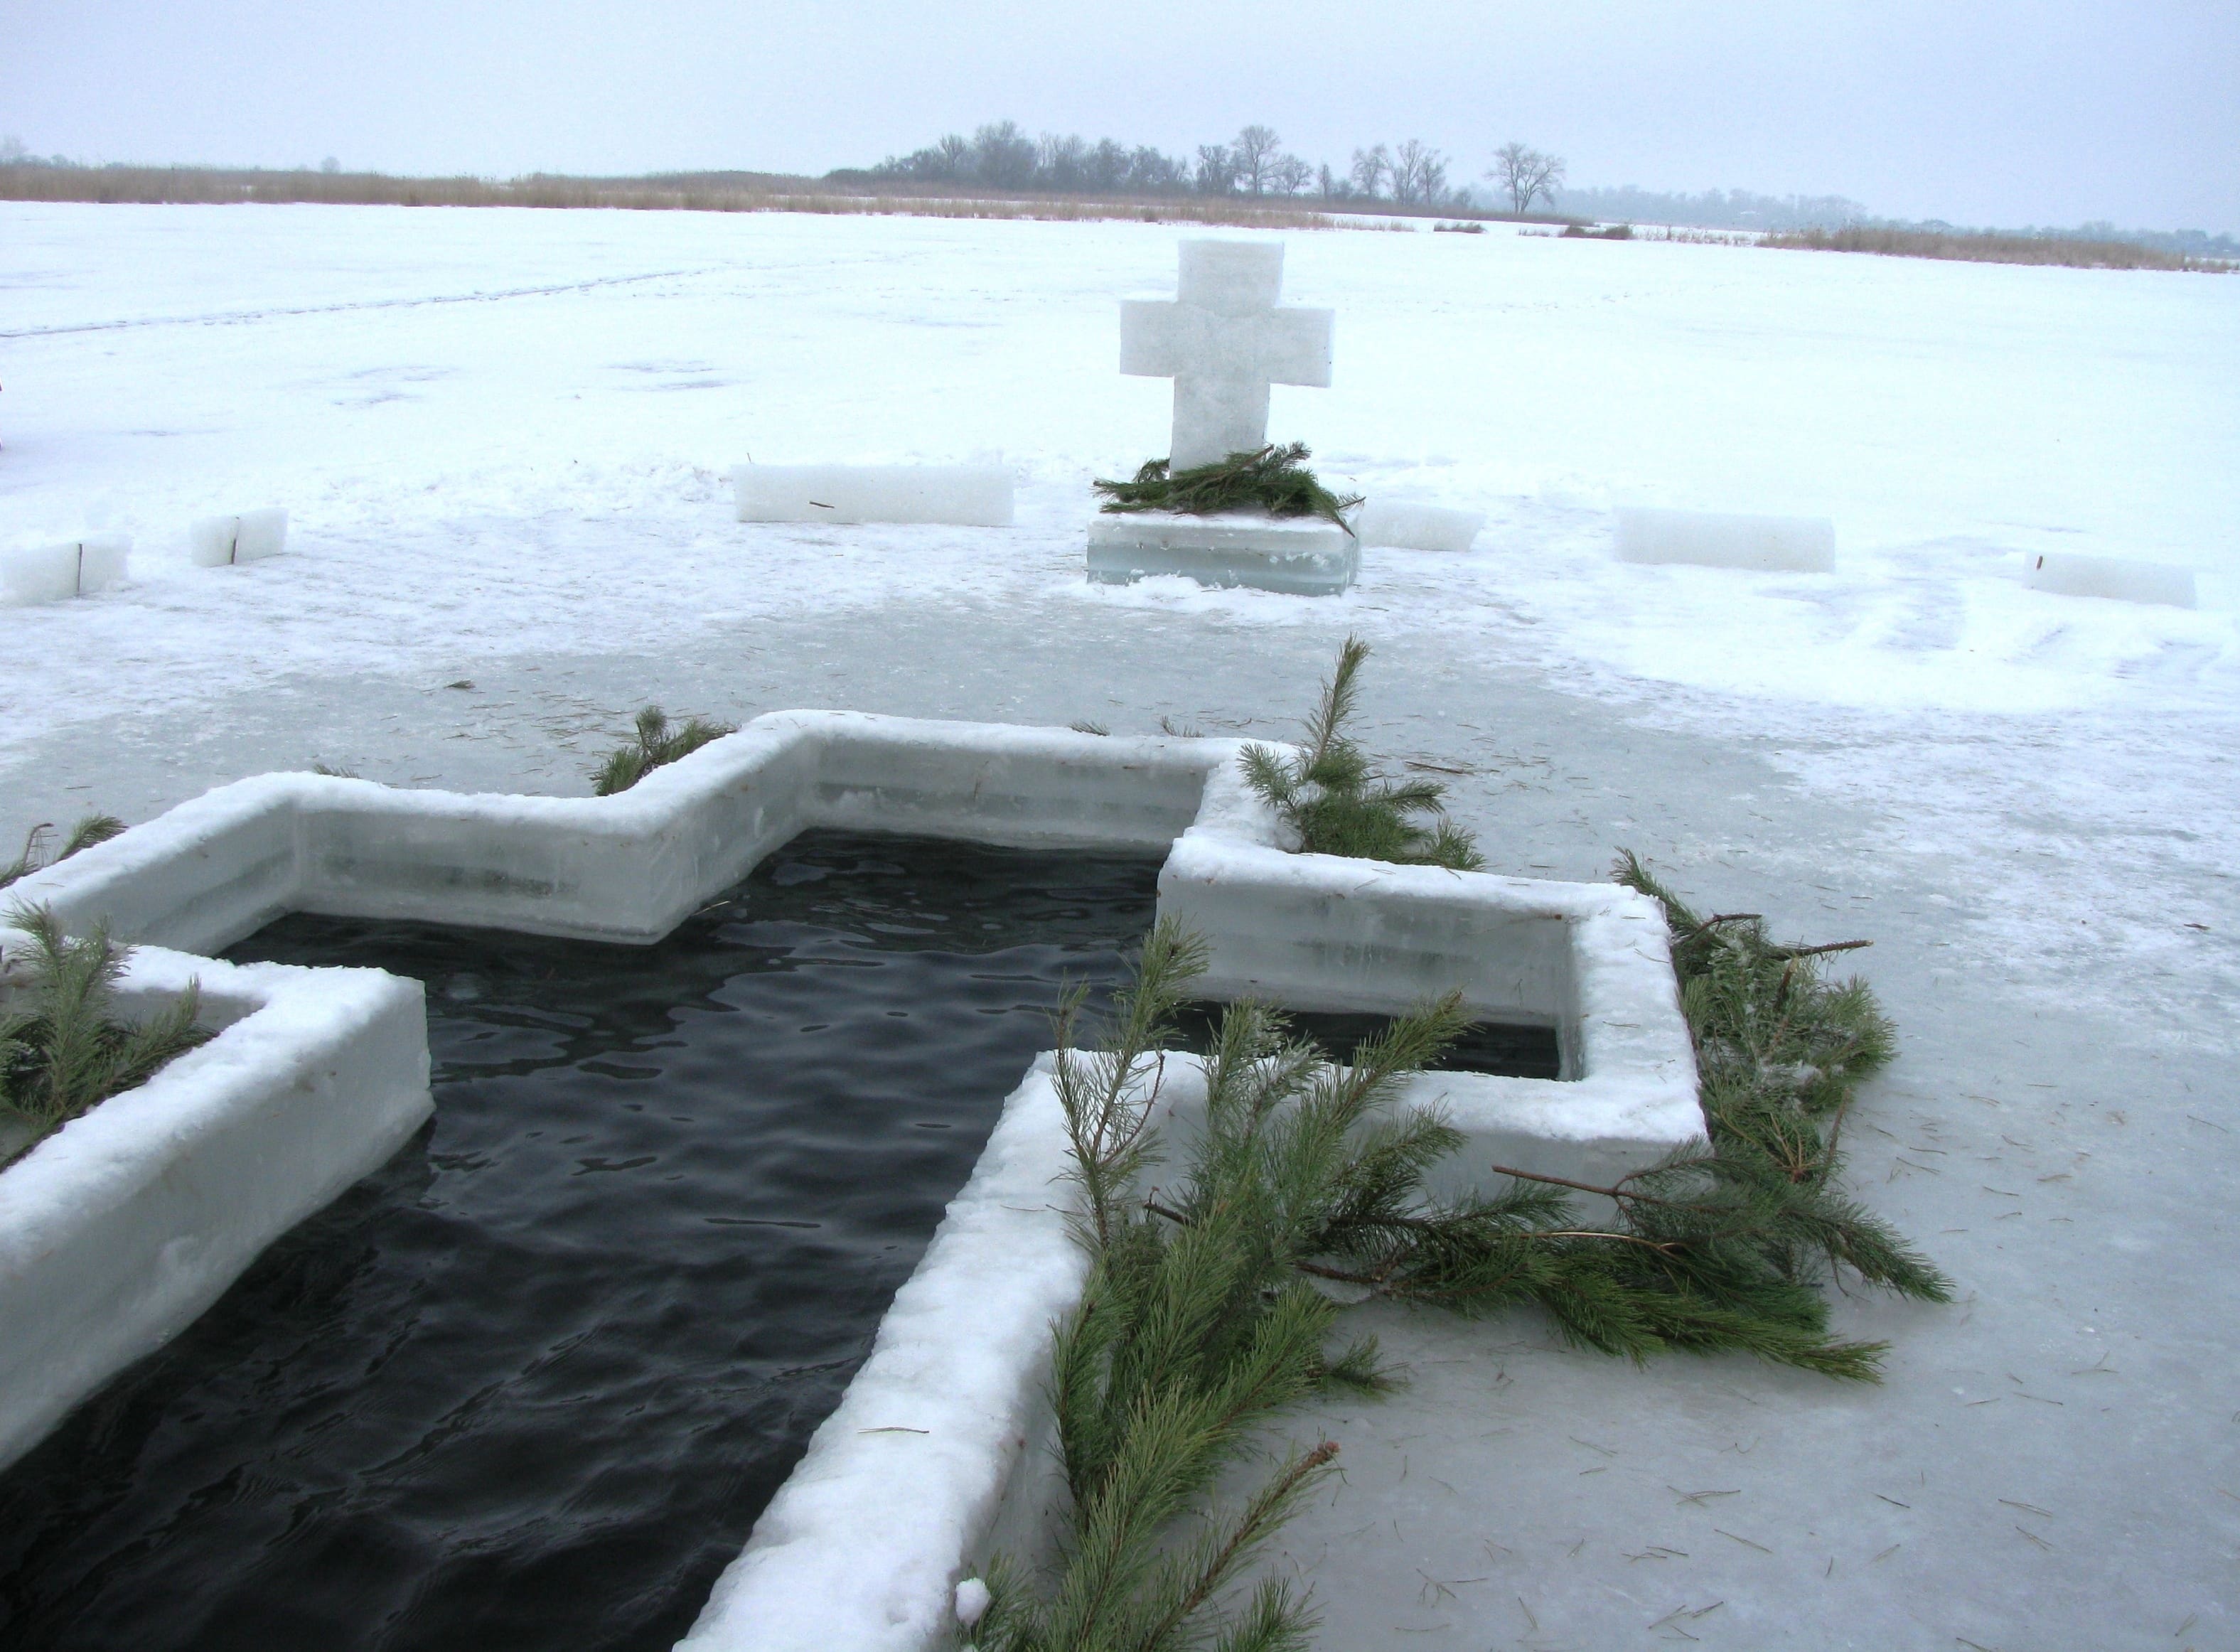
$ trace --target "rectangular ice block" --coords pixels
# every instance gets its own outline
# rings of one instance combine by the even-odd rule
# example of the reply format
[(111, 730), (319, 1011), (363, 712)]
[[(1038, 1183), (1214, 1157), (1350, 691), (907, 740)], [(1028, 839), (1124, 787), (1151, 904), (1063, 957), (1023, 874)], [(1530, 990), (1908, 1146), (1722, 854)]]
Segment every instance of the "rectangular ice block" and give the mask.
[(1359, 571), (1359, 544), (1346, 530), (1319, 518), (1271, 518), (1250, 512), (1199, 516), (1164, 512), (1100, 514), (1091, 520), (1088, 531), (1087, 573), (1092, 583), (1127, 583), (1148, 576), (1182, 575), (1211, 588), (1246, 587), (1295, 595), (1336, 595), (1349, 588)]
[(2026, 559), (2025, 580), (2033, 589), (2059, 595), (2099, 597), (2134, 603), (2193, 608), (2197, 599), (2195, 578), (2190, 570), (2170, 564), (2073, 553), (2032, 554)]
[(284, 551), (289, 523), (288, 511), (282, 508), (267, 508), (244, 512), (238, 517), (233, 558), (235, 563), (243, 563), (278, 555)]
[(990, 466), (778, 465), (748, 463), (735, 468), (734, 481), (738, 520), (750, 522), (861, 523), (925, 523), (978, 526), (1010, 526), (1013, 520), (1013, 481), (1008, 468)]
[(59, 601), (109, 590), (123, 582), (131, 541), (121, 533), (98, 533), (80, 539), (0, 555), (0, 586), (11, 604), (27, 604)]
[(190, 527), (190, 546), (192, 561), (199, 566), (222, 566), (277, 556), (284, 550), (288, 527), (288, 512), (283, 508), (265, 508), (233, 516), (221, 516), (197, 520)]
[(1633, 507), (1617, 510), (1617, 556), (1622, 562), (1649, 564), (1686, 563), (1711, 567), (1766, 571), (1831, 571), (1835, 563), (1835, 530), (1827, 518), (1791, 517)]
[(1424, 550), (1467, 551), (1486, 520), (1483, 514), (1408, 501), (1372, 498), (1363, 507), (1353, 525), (1362, 544)]

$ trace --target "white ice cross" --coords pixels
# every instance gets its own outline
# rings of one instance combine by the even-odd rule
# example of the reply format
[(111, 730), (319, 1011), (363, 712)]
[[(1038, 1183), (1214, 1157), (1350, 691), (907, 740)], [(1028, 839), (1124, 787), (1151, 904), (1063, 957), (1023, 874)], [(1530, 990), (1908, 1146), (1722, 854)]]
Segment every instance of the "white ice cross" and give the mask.
[(1231, 452), (1259, 450), (1265, 443), (1271, 383), (1327, 388), (1331, 382), (1333, 310), (1276, 307), (1282, 284), (1283, 246), (1275, 243), (1189, 239), (1182, 240), (1177, 300), (1122, 302), (1121, 372), (1175, 379), (1170, 463), (1175, 471), (1220, 460)]

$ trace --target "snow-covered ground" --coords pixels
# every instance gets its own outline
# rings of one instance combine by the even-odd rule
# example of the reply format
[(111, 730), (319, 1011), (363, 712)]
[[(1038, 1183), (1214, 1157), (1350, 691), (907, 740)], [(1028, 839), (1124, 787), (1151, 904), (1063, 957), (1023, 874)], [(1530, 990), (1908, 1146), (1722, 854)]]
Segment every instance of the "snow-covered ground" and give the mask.
[[(136, 820), (241, 773), (323, 761), (395, 783), (572, 792), (637, 703), (738, 716), (795, 704), (1148, 729), (1163, 714), (1218, 732), (1286, 729), (1349, 628), (1373, 640), (1370, 735), (1383, 751), (1446, 767), (1497, 869), (1591, 877), (1627, 843), (1722, 909), (1763, 909), (1812, 940), (1857, 936), (1908, 1042), (1852, 1133), (1862, 1188), (1961, 1280), (1957, 1309), (1844, 1309), (1896, 1344), (1889, 1384), (1857, 1394), (1727, 1361), (1628, 1369), (1550, 1350), (1530, 1321), (1471, 1328), (1386, 1316), (1417, 1383), (1377, 1412), (1305, 1417), (1345, 1441), (1348, 1484), (1290, 1544), (1330, 1610), (1325, 1646), (1614, 1646), (1685, 1635), (1730, 1647), (2214, 1647), (2240, 1641), (2240, 1292), (2233, 1282), (2240, 862), (2240, 283), (2227, 277), (1943, 263), (1676, 243), (1344, 230), (1288, 236), (1287, 297), (1338, 309), (1336, 387), (1277, 390), (1271, 436), (1309, 440), (1327, 475), (1490, 514), (1470, 555), (1376, 551), (1344, 599), (1086, 586), (1080, 574), (1087, 483), (1164, 450), (1166, 386), (1117, 375), (1117, 297), (1171, 291), (1176, 231), (1164, 226), (785, 216), (0, 205), (0, 549), (108, 526), (136, 536), (130, 590), (0, 616), (0, 839), (97, 804)], [(747, 526), (731, 521), (724, 472), (737, 460), (978, 461), (999, 453), (1020, 478), (1017, 530)], [(1630, 501), (1833, 516), (1839, 572), (1769, 576), (1615, 563), (1608, 505)], [(2052, 549), (2184, 563), (2200, 576), (2197, 611), (2051, 596), (2021, 585), (2023, 557)], [(234, 570), (187, 565), (190, 519), (270, 503), (294, 513), (293, 555)]]

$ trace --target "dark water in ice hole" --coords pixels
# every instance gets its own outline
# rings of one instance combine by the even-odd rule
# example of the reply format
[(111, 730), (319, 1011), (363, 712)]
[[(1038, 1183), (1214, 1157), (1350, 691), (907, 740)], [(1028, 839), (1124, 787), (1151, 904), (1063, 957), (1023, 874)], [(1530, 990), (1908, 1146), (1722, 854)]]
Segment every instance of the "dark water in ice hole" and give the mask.
[[(737, 889), (650, 949), (358, 920), (288, 917), (231, 950), (233, 958), (377, 965), (426, 982), (437, 1117), (385, 1167), (272, 1247), (203, 1319), (92, 1400), (0, 1482), (0, 1644), (13, 1649), (208, 1649), (666, 1648), (677, 1638), (838, 1396), (1035, 1051), (1065, 982), (1109, 988), (1154, 910), (1157, 863), (820, 832), (795, 840)], [(1551, 1032), (1481, 1026), (1444, 1065), (1555, 1077)], [(1336, 1055), (1383, 1027), (1381, 1016), (1299, 1016), (1297, 1026)], [(1192, 1006), (1183, 1032), (1202, 1049), (1210, 1007)]]
[(650, 949), (392, 923), (289, 917), (233, 949), (231, 957), (377, 965), (427, 983), (437, 1116), (381, 1171), (277, 1244), (194, 1326), (94, 1399), (0, 1482), (0, 1647), (235, 1649), (667, 1648), (681, 1635), (846, 1382), (1036, 1050), (1066, 980), (1110, 985), (1154, 912), (1157, 862), (817, 833), (773, 856), (744, 886)]

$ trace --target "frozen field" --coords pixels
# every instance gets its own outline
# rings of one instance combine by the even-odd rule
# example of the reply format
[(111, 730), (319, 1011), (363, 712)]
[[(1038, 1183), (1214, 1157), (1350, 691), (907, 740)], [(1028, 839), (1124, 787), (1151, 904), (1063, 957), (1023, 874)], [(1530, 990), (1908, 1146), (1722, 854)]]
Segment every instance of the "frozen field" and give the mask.
[[(1276, 390), (1270, 437), (1310, 441), (1327, 476), (1490, 514), (1470, 555), (1371, 550), (1355, 592), (1323, 601), (1082, 581), (1087, 483), (1164, 450), (1168, 387), (1117, 374), (1117, 298), (1171, 291), (1176, 231), (1157, 225), (321, 208), (0, 208), (0, 547), (115, 527), (135, 536), (134, 584), (102, 598), (0, 613), (0, 841), (97, 805), (136, 820), (240, 774), (323, 761), (391, 783), (572, 792), (638, 703), (739, 717), (791, 704), (1148, 729), (1164, 713), (1216, 732), (1285, 733), (1349, 629), (1373, 640), (1370, 704), (1379, 749), (1445, 767), (1496, 870), (1593, 877), (1628, 843), (1719, 909), (1764, 910), (1810, 941), (1857, 936), (1907, 1043), (1850, 1136), (1860, 1187), (1961, 1282), (1957, 1309), (1846, 1310), (1896, 1346), (1886, 1385), (1857, 1393), (1723, 1360), (1629, 1369), (1550, 1350), (1531, 1321), (1381, 1326), (1418, 1375), (1394, 1402), (1303, 1417), (1345, 1442), (1343, 1488), (1292, 1534), (1330, 1614), (1323, 1646), (1603, 1648), (1661, 1642), (1870, 1648), (2226, 1647), (2240, 1641), (2240, 1293), (2230, 1268), (2239, 1195), (2240, 278), (1955, 264), (1677, 244), (1344, 231), (1287, 236), (1286, 298), (1338, 310), (1335, 388)], [(731, 521), (727, 469), (757, 460), (1008, 461), (1020, 478), (1017, 529), (750, 527)], [(1630, 502), (1832, 516), (1838, 573), (1763, 575), (1615, 563), (1608, 506)], [(2197, 611), (2050, 596), (2022, 587), (2023, 558), (2049, 550), (2153, 558), (2197, 571)], [(187, 565), (190, 519), (271, 503), (294, 514), (290, 556), (231, 570)]]

